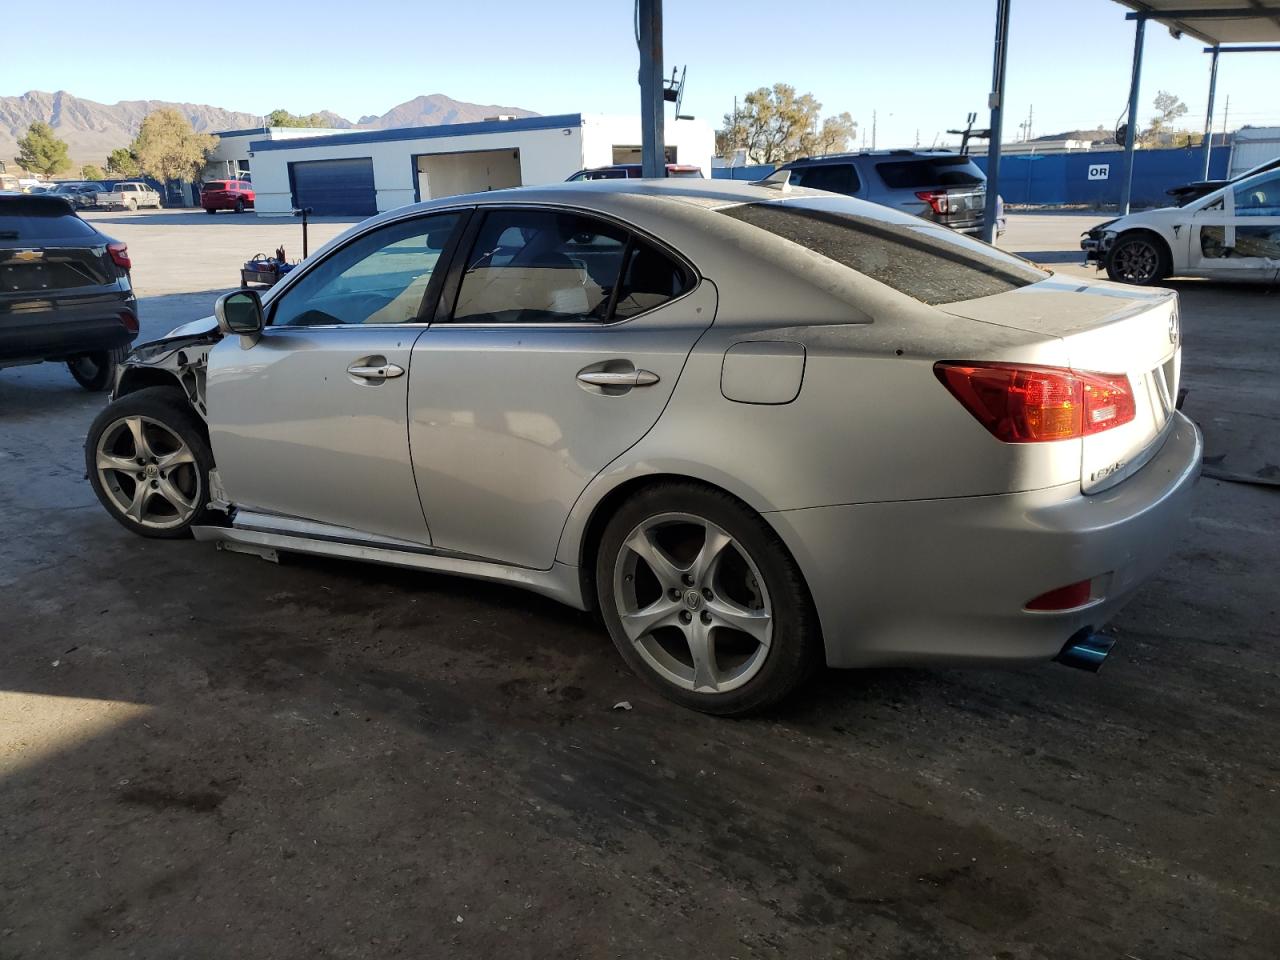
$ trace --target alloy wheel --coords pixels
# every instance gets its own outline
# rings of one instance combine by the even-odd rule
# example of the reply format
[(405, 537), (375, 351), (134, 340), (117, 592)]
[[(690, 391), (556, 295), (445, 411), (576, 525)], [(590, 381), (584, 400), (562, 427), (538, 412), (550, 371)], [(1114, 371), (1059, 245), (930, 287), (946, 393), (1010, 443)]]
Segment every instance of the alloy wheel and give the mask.
[(1116, 271), (1125, 281), (1136, 283), (1146, 283), (1154, 278), (1159, 268), (1159, 252), (1152, 244), (1144, 240), (1129, 240), (1122, 245), (1114, 252), (1113, 259)]
[(173, 430), (157, 420), (142, 416), (128, 416), (111, 423), (101, 434), (95, 453), (95, 466), (101, 487), (117, 510), (125, 517), (144, 527), (167, 529), (180, 526), (191, 518), (201, 500), (201, 477), (193, 451)]
[(748, 683), (763, 667), (773, 638), (773, 610), (762, 574), (743, 546), (718, 525), (689, 513), (665, 513), (644, 520), (626, 537), (614, 563), (614, 598), (623, 631), (643, 660), (662, 677), (680, 688), (700, 693), (725, 693)]

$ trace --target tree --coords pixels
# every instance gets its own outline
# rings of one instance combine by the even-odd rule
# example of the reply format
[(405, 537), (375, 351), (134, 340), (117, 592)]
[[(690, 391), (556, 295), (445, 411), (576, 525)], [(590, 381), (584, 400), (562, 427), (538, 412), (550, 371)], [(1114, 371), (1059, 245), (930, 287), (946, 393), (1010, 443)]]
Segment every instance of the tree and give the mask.
[(856, 123), (848, 112), (843, 112), (838, 115), (826, 117), (823, 121), (820, 129), (816, 135), (812, 135), (812, 144), (806, 148), (806, 153), (819, 154), (841, 153), (847, 150), (850, 142), (856, 134)]
[(326, 126), (324, 119), (318, 114), (314, 113), (306, 115), (295, 115), (283, 109), (277, 109), (270, 112), (266, 118), (267, 125), (271, 127), (322, 127)]
[(122, 147), (112, 151), (106, 162), (106, 169), (108, 173), (121, 177), (127, 178), (139, 176), (141, 171), (137, 158), (131, 149)]
[(15, 159), (18, 164), (29, 171), (47, 176), (63, 172), (71, 167), (67, 143), (57, 138), (51, 126), (41, 121), (36, 121), (30, 125), (26, 135), (17, 141), (19, 152)]
[(148, 114), (143, 120), (131, 150), (136, 157), (142, 173), (166, 183), (179, 180), (194, 181), (202, 171), (207, 161), (207, 156), (217, 144), (217, 137), (195, 133), (186, 117), (174, 109), (161, 109)]
[(106, 175), (102, 168), (93, 164), (86, 164), (81, 167), (80, 176), (82, 180), (91, 181), (100, 181), (106, 179)]
[(757, 163), (780, 163), (805, 154), (844, 150), (857, 125), (847, 112), (827, 119), (818, 127), (821, 105), (811, 94), (797, 95), (795, 87), (777, 82), (772, 88), (762, 87), (747, 94), (742, 107), (735, 112), (724, 116), (724, 125), (716, 136), (717, 152), (724, 156), (736, 149), (745, 148), (749, 159)]
[(1153, 101), (1153, 105), (1158, 114), (1152, 120), (1150, 127), (1143, 133), (1140, 138), (1145, 146), (1156, 146), (1165, 134), (1169, 132), (1169, 127), (1173, 122), (1187, 113), (1188, 107), (1174, 94), (1160, 89)]

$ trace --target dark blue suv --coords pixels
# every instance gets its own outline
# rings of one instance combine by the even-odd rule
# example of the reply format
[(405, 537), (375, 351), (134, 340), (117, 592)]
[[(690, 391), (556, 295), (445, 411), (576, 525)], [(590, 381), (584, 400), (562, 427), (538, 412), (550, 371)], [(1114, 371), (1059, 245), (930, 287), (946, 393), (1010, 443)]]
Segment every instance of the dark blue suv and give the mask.
[[(945, 151), (904, 150), (884, 150), (801, 158), (778, 168), (791, 171), (790, 182), (795, 185), (849, 195), (934, 221), (966, 234), (978, 234), (981, 230), (986, 199), (986, 177), (969, 156)], [(998, 232), (1004, 232), (1003, 203), (998, 206)]]

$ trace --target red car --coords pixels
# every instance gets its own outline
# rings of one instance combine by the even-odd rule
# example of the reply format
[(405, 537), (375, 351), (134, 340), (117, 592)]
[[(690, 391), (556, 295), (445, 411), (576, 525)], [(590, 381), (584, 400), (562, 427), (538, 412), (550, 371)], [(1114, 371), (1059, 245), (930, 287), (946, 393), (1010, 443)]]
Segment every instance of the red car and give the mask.
[(255, 194), (251, 182), (238, 180), (210, 181), (202, 187), (200, 195), (200, 204), (207, 213), (213, 214), (220, 210), (233, 210), (237, 213), (241, 213), (246, 209), (254, 209)]

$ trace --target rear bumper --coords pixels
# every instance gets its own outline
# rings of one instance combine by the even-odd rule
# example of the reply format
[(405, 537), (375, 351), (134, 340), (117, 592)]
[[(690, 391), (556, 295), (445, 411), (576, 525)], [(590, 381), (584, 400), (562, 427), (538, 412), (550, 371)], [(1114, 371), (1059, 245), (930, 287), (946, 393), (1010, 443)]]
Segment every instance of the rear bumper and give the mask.
[[(1053, 659), (1077, 630), (1102, 627), (1144, 581), (1156, 573), (1172, 550), (1189, 514), (1192, 489), (1201, 469), (1202, 441), (1195, 425), (1179, 413), (1159, 453), (1139, 473), (1103, 493), (1085, 496), (1075, 484), (1010, 495), (823, 507), (767, 515), (795, 555), (811, 589), (824, 633), (828, 664), (841, 667), (923, 663), (1006, 662)], [(1100, 598), (1072, 611), (1031, 613), (1023, 607), (1032, 598), (1066, 584), (1101, 576)]]
[(15, 304), (0, 304), (0, 362), (64, 359), (77, 354), (128, 347), (138, 334), (125, 326), (119, 314), (126, 311), (137, 319), (137, 306), (135, 297), (114, 294), (61, 301), (38, 300)]

